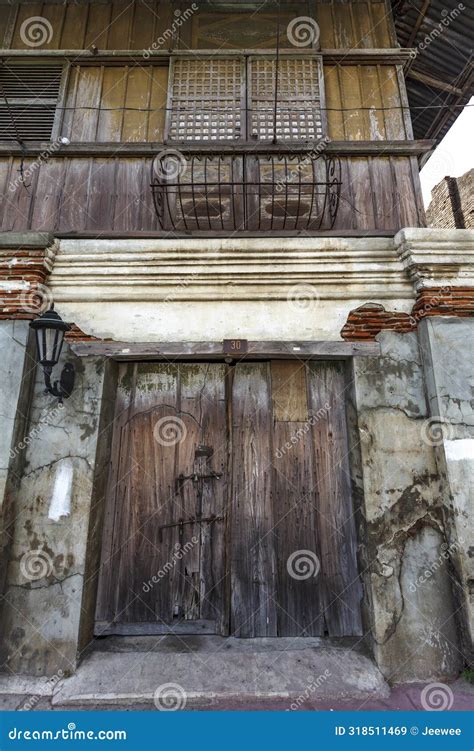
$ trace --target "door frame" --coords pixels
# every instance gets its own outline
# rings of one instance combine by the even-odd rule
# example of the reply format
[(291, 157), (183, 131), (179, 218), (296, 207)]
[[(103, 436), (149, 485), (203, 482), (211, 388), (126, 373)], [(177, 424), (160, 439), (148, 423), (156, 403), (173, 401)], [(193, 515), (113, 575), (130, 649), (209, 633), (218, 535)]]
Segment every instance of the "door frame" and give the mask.
[[(123, 361), (192, 362), (228, 362), (269, 360), (274, 359), (297, 360), (345, 360), (349, 368), (354, 357), (376, 357), (381, 355), (381, 345), (377, 342), (314, 341), (249, 341), (246, 353), (238, 357), (231, 356), (224, 350), (224, 342), (116, 342), (109, 342), (97, 340), (70, 342), (70, 348), (77, 357), (103, 357), (106, 361), (106, 377), (104, 383), (113, 393), (113, 398), (102, 405), (100, 420), (103, 425), (97, 454), (92, 508), (87, 546), (89, 563), (86, 571), (87, 577), (83, 595), (83, 617), (80, 624), (79, 649), (83, 648), (98, 636), (94, 634), (99, 565), (103, 541), (105, 495), (104, 478), (107, 483), (113, 415), (111, 405), (115, 403), (118, 365)], [(360, 452), (355, 441), (355, 450), (351, 452), (350, 466), (351, 474), (361, 469)], [(368, 613), (362, 600), (362, 619), (365, 624), (369, 623)], [(348, 418), (348, 439), (353, 433), (354, 427)], [(357, 514), (361, 499), (354, 496), (353, 500)], [(227, 445), (232, 452), (230, 437)], [(226, 543), (228, 539), (228, 526), (226, 526)], [(232, 585), (227, 575), (227, 587)], [(359, 562), (359, 572), (363, 571)]]

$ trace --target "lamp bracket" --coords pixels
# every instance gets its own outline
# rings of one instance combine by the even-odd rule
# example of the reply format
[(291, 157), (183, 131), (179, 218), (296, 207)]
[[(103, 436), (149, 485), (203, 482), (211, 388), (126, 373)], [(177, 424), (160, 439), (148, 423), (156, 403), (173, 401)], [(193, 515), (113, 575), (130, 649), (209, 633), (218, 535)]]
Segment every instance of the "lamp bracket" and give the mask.
[(73, 363), (66, 363), (62, 370), (59, 381), (55, 381), (53, 385), (51, 382), (51, 369), (44, 369), (44, 376), (46, 388), (46, 393), (49, 393), (58, 398), (60, 403), (71, 395), (74, 387), (75, 377), (75, 371)]

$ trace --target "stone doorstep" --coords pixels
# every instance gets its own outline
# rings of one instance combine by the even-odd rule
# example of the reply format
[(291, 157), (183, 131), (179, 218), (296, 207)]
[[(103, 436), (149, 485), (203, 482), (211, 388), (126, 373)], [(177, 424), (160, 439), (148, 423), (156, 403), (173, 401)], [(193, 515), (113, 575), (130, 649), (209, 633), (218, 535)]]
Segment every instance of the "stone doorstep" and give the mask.
[(81, 706), (113, 705), (118, 706), (152, 704), (158, 687), (171, 683), (182, 687), (187, 706), (211, 706), (226, 703), (233, 704), (270, 701), (284, 701), (289, 705), (299, 699), (344, 701), (388, 698), (390, 690), (382, 675), (371, 659), (348, 649), (320, 648), (255, 652), (177, 653), (95, 652), (85, 659), (75, 675), (58, 683), (53, 690), (52, 704), (54, 708)]
[(0, 677), (0, 697), (11, 696), (25, 697), (30, 696), (52, 697), (55, 686), (51, 679), (45, 676), (39, 677), (24, 675), (12, 675), (2, 674)]

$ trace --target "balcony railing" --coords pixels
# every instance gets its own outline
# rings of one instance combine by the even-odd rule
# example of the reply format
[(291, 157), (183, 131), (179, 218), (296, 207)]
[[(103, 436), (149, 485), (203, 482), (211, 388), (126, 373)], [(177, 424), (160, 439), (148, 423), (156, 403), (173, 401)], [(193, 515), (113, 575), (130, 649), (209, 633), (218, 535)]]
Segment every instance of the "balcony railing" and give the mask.
[(244, 152), (221, 153), (215, 152), (183, 153), (170, 148), (161, 152), (154, 160), (151, 185), (156, 212), (161, 226), (165, 231), (250, 231), (281, 232), (298, 230), (321, 231), (333, 229), (339, 205), (341, 182), (341, 164), (336, 156), (311, 152), (260, 154)]

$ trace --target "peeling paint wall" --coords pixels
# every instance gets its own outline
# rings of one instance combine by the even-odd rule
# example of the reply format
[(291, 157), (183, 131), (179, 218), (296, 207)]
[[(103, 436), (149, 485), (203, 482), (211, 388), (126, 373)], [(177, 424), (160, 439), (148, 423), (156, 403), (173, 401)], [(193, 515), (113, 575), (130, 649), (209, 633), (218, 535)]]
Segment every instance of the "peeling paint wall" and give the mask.
[[(371, 639), (374, 655), (384, 675), (391, 682), (440, 679), (456, 675), (462, 669), (458, 602), (465, 602), (471, 575), (464, 540), (466, 536), (470, 461), (466, 449), (473, 434), (467, 423), (472, 416), (468, 402), (469, 362), (466, 358), (469, 322), (461, 321), (453, 340), (451, 319), (430, 319), (423, 334), (386, 332), (379, 335), (382, 357), (355, 358), (352, 363), (352, 396), (349, 407), (353, 482), (360, 547), (360, 567), (364, 583), (364, 626)], [(1, 625), (3, 637), (2, 658), (14, 672), (40, 675), (73, 672), (84, 649), (90, 645), (96, 592), (95, 585), (101, 541), (103, 499), (105, 494), (115, 383), (111, 368), (99, 358), (76, 359), (66, 351), (63, 359), (75, 361), (77, 386), (62, 408), (45, 392), (41, 372), (33, 366), (30, 371), (37, 374), (32, 399), (16, 386), (16, 401), (9, 408), (29, 415), (17, 440), (22, 447), (8, 471), (16, 473), (9, 500), (14, 522), (10, 528), (9, 565)], [(431, 418), (436, 411), (453, 425), (451, 434), (437, 439)], [(464, 615), (462, 634), (469, 633), (468, 618)], [(450, 341), (464, 344), (444, 351)], [(23, 368), (27, 360), (22, 344)]]
[(79, 360), (65, 352), (62, 360), (74, 361), (76, 369), (76, 384), (72, 395), (61, 408), (53, 397), (45, 394), (41, 370), (37, 369), (34, 391), (23, 449), (24, 467), (19, 484), (12, 496), (14, 521), (1, 628), (3, 635), (1, 657), (12, 671), (33, 674), (53, 674), (60, 669), (66, 674), (75, 671), (88, 534), (104, 376), (104, 362), (95, 359)]
[(367, 609), (371, 623), (374, 654), (378, 664), (387, 679), (392, 682), (426, 680), (456, 675), (461, 665), (452, 592), (443, 515), (443, 489), (428, 431), (428, 413), (422, 364), (416, 333), (398, 334), (387, 331), (378, 337), (382, 347), (381, 358), (354, 359), (354, 386), (360, 442), (362, 472), (364, 529), (362, 535), (367, 570), (364, 575)]
[(434, 318), (423, 322), (419, 330), (420, 345), (424, 364), (434, 450), (439, 474), (443, 489), (443, 512), (446, 531), (451, 551), (452, 581), (463, 653), (472, 665), (474, 658), (474, 549), (472, 542), (474, 507), (474, 321), (470, 319), (462, 320), (455, 318)]

